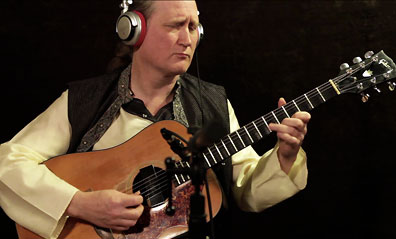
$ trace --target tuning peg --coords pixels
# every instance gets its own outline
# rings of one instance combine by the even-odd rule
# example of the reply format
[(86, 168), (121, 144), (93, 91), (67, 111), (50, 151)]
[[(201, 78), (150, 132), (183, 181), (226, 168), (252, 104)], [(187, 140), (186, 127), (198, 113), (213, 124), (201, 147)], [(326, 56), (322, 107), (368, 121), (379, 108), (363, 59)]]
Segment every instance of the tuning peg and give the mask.
[(369, 99), (370, 95), (369, 94), (361, 93), (362, 98), (361, 99), (363, 103), (366, 103)]
[(344, 63), (340, 65), (340, 69), (341, 71), (349, 68), (349, 64), (348, 63)]
[(364, 56), (367, 60), (368, 59), (371, 58), (374, 54), (374, 52), (373, 51), (369, 51), (365, 53)]
[(379, 88), (378, 89), (376, 85), (373, 89), (377, 91), (379, 93), (381, 93), (381, 90)]
[(360, 57), (356, 57), (354, 58), (353, 59), (353, 63), (356, 64), (362, 62), (362, 59)]
[(390, 91), (394, 91), (396, 86), (396, 83), (394, 82), (388, 82), (388, 87)]
[(388, 73), (384, 73), (383, 76), (387, 79), (389, 79), (391, 77), (390, 73), (386, 72)]

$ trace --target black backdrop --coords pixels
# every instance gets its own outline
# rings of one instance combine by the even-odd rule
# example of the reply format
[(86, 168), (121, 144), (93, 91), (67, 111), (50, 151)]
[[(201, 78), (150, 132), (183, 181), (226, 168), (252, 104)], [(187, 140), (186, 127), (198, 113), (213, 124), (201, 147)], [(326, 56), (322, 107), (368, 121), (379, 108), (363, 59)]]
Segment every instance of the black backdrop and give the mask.
[[(205, 39), (199, 50), (199, 65), (201, 78), (225, 86), (242, 125), (274, 109), (278, 98), (282, 96), (290, 100), (338, 75), (338, 66), (344, 62), (351, 63), (352, 57), (361, 56), (368, 50), (378, 51), (383, 49), (390, 57), (396, 57), (395, 39), (396, 2), (375, 0), (358, 1), (231, 1), (197, 1), (205, 31)], [(230, 230), (234, 231), (235, 237), (258, 238), (380, 238), (396, 238), (396, 210), (394, 145), (396, 130), (395, 92), (390, 92), (383, 86), (383, 93), (367, 92), (373, 97), (366, 103), (362, 103), (358, 95), (341, 95), (312, 111), (312, 118), (304, 145), (309, 157), (309, 180), (307, 188), (293, 197), (259, 214), (236, 212)], [(44, 109), (64, 90), (67, 82), (101, 74), (112, 56), (116, 40), (114, 23), (119, 14), (118, 1), (91, 0), (81, 1), (26, 1), (2, 0), (0, 17), (1, 61), (1, 127), (0, 142), (7, 141)], [(273, 135), (254, 146), (259, 153), (265, 152), (275, 141)], [(3, 214), (2, 228), (13, 233), (14, 229), (13, 223)], [(196, 73), (195, 63), (189, 71)]]

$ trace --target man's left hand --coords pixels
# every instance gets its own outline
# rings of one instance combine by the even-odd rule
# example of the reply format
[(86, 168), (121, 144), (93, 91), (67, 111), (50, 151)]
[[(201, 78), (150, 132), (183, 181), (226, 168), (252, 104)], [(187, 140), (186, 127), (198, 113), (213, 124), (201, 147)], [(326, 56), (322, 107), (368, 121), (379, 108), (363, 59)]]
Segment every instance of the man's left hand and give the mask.
[[(280, 162), (281, 168), (285, 173), (289, 173), (292, 166), (297, 157), (297, 154), (303, 142), (304, 138), (307, 133), (307, 125), (311, 117), (311, 115), (307, 112), (301, 111), (294, 114), (291, 118), (284, 118), (280, 124), (270, 123), (269, 127), (272, 131), (276, 131), (279, 142), (279, 148), (277, 153)], [(280, 98), (278, 102), (278, 108), (286, 104), (285, 98)]]

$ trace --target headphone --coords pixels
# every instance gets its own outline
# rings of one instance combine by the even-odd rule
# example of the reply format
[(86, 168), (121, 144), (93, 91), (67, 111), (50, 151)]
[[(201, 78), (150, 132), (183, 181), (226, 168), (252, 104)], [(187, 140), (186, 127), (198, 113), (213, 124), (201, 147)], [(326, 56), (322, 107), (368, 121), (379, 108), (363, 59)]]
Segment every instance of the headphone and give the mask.
[[(141, 12), (135, 10), (131, 11), (128, 11), (129, 6), (132, 4), (132, 0), (123, 0), (120, 6), (122, 9), (121, 14), (118, 18), (116, 25), (116, 32), (119, 37), (123, 42), (124, 44), (136, 47), (138, 47), (142, 44), (146, 34), (147, 29), (146, 24), (146, 20), (144, 16)], [(197, 47), (202, 40), (204, 35), (203, 26), (199, 23), (197, 27), (198, 36)]]

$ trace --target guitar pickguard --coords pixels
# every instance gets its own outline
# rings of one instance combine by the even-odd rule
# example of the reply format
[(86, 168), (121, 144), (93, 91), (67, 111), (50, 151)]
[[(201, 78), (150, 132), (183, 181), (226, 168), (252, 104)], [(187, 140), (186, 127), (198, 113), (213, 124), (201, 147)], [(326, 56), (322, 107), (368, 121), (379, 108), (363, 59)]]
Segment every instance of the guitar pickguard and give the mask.
[(110, 231), (107, 229), (95, 228), (99, 236), (103, 239), (133, 239), (166, 238), (171, 238), (188, 231), (188, 219), (190, 203), (190, 197), (194, 192), (194, 187), (189, 181), (173, 189), (173, 200), (172, 202), (176, 209), (174, 215), (170, 216), (166, 214), (166, 209), (168, 205), (167, 201), (154, 207), (146, 205), (143, 214), (140, 218), (135, 226), (126, 231), (120, 232)]

